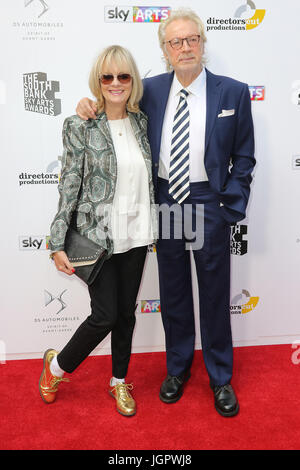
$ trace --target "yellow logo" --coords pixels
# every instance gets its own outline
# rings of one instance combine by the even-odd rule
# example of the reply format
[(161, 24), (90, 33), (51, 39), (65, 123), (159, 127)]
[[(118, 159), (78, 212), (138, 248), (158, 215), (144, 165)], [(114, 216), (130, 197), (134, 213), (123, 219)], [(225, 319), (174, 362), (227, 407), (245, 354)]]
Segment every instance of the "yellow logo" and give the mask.
[(257, 305), (259, 301), (259, 297), (257, 296), (251, 296), (249, 292), (248, 291), (243, 289), (241, 294), (236, 295), (233, 299), (232, 299), (230, 308), (231, 312), (231, 314), (246, 314), (254, 310)]
[[(248, 0), (245, 5), (240, 6), (237, 10), (235, 14), (235, 17), (244, 18), (246, 23), (246, 30), (254, 29), (255, 28), (261, 24), (265, 16), (266, 10), (264, 9), (256, 9), (256, 7), (253, 1), (252, 0)], [(245, 15), (249, 14), (250, 12), (250, 17), (246, 18)]]

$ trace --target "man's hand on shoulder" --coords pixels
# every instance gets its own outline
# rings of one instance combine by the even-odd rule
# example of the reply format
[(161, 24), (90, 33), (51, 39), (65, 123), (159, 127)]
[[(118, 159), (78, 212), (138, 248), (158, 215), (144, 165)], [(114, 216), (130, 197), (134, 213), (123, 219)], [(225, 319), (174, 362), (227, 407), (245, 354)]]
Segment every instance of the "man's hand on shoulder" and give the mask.
[(97, 107), (97, 103), (88, 98), (82, 98), (79, 102), (76, 108), (76, 112), (79, 117), (84, 120), (93, 119), (97, 118), (96, 117)]

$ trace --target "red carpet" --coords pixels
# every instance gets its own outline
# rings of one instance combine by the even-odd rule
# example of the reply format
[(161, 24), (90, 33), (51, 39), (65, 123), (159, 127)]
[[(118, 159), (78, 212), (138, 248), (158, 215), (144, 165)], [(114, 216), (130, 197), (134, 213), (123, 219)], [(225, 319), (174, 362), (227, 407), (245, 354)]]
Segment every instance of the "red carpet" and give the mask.
[(300, 448), (300, 365), (293, 364), (291, 358), (294, 351), (289, 345), (235, 348), (234, 379), (232, 383), (240, 401), (240, 412), (235, 418), (223, 418), (215, 411), (201, 352), (196, 351), (191, 378), (180, 401), (171, 405), (163, 404), (158, 397), (159, 387), (165, 376), (165, 353), (133, 354), (127, 380), (134, 383), (134, 394), (138, 408), (135, 417), (125, 418), (115, 411), (115, 403), (107, 392), (111, 369), (111, 356), (90, 357), (70, 376), (71, 383), (61, 383), (56, 402), (50, 405), (44, 404), (39, 395), (38, 384), (43, 360), (10, 361), (0, 366), (1, 380), (0, 425), (0, 449), (5, 450), (71, 450), (75, 449), (138, 450), (248, 450), (295, 450)]

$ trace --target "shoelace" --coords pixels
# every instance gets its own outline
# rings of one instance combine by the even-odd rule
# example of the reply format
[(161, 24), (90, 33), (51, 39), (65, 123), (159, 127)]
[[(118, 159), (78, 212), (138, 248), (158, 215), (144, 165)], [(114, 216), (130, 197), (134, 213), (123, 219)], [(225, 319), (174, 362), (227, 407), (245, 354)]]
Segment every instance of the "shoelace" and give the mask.
[(229, 392), (233, 389), (232, 388), (230, 384), (228, 384), (221, 386), (217, 386), (215, 390), (215, 394), (218, 395), (223, 391)]
[(130, 393), (129, 395), (128, 391), (133, 389), (133, 385), (131, 384), (121, 383), (117, 383), (112, 389), (112, 391), (115, 391), (120, 394), (120, 398), (123, 399), (127, 398), (131, 398)]
[(40, 387), (42, 388), (48, 392), (53, 393), (57, 391), (57, 387), (60, 382), (70, 382), (70, 379), (66, 378), (53, 376), (52, 381), (51, 379), (50, 385), (49, 387), (45, 386)]

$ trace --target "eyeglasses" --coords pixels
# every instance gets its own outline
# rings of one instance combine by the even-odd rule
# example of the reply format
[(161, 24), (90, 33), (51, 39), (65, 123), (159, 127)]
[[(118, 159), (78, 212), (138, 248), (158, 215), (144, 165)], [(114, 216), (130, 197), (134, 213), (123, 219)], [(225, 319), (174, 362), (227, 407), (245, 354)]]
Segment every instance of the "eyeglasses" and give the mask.
[(128, 84), (131, 80), (132, 78), (130, 74), (124, 73), (122, 73), (117, 75), (109, 74), (102, 74), (99, 79), (102, 84), (107, 85), (111, 84), (113, 81), (115, 76), (118, 80), (121, 84)]
[(185, 42), (185, 39), (189, 47), (193, 48), (195, 47), (199, 44), (200, 40), (200, 35), (194, 35), (184, 38), (175, 38), (169, 41), (165, 41), (165, 43), (169, 43), (172, 48), (176, 50), (178, 50), (182, 48), (184, 40)]

